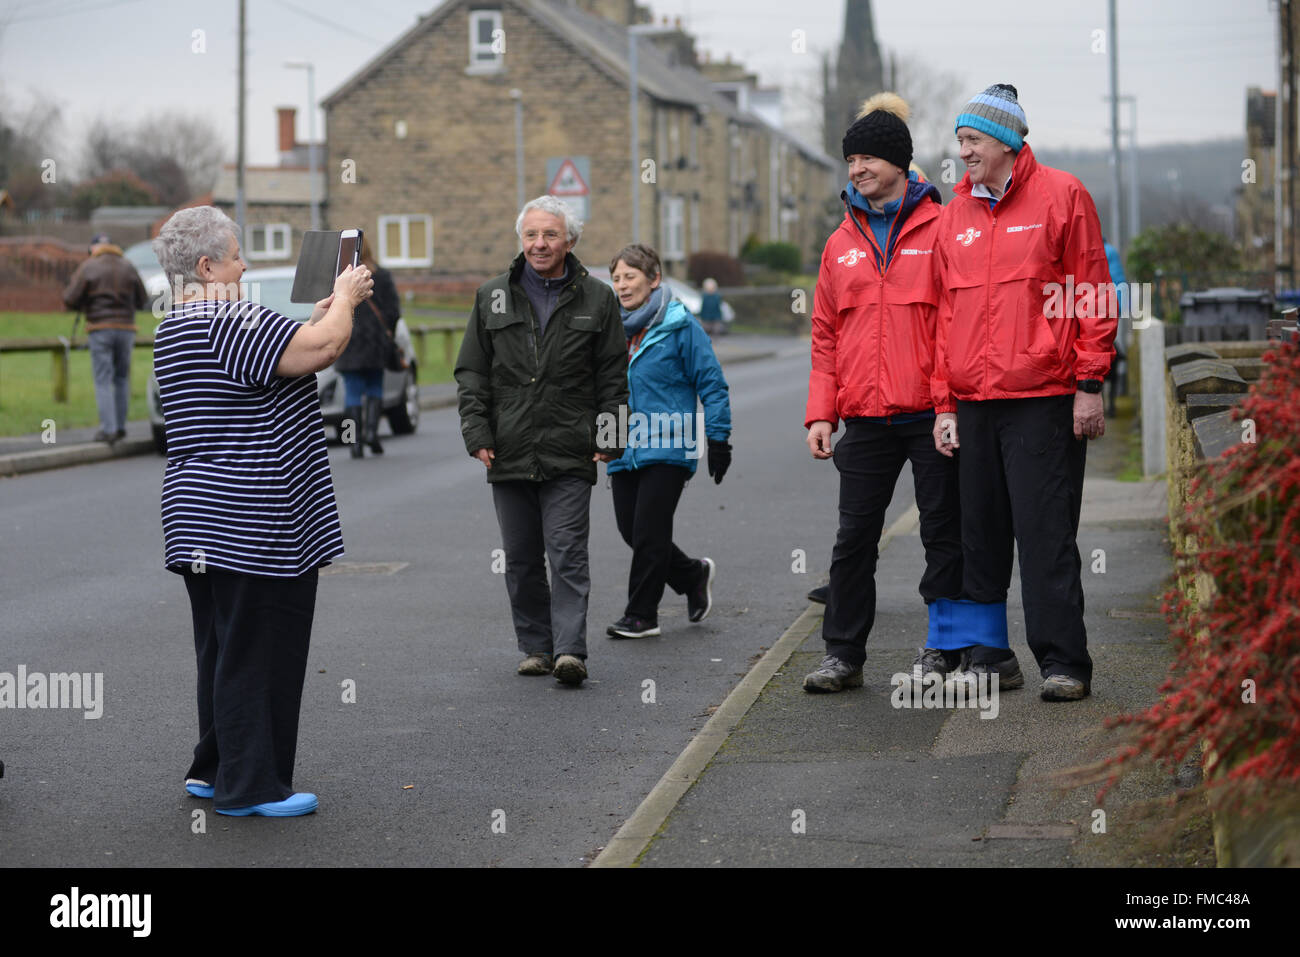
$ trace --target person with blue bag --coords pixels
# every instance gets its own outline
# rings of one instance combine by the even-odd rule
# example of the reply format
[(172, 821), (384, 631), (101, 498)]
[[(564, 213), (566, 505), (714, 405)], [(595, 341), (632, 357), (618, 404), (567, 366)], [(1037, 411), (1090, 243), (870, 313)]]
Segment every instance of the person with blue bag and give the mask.
[(715, 563), (711, 558), (690, 559), (673, 541), (673, 516), (686, 482), (694, 475), (699, 458), (707, 454), (707, 473), (720, 484), (731, 462), (729, 390), (719, 363), (701, 325), (663, 283), (658, 253), (646, 245), (634, 244), (624, 247), (610, 263), (611, 278), (619, 303), (629, 350), (629, 405), (625, 422), (617, 423), (624, 454), (608, 464), (618, 531), (633, 550), (625, 615), (606, 630), (613, 639), (659, 636), (658, 608), (665, 586), (686, 597), (689, 621), (701, 622), (711, 611)]

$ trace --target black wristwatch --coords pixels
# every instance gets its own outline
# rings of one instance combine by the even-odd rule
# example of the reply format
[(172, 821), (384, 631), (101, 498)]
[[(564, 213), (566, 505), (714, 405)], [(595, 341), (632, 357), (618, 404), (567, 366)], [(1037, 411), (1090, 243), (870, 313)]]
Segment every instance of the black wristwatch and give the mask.
[(1077, 391), (1092, 394), (1099, 394), (1102, 390), (1102, 380), (1096, 379), (1078, 379), (1076, 382)]

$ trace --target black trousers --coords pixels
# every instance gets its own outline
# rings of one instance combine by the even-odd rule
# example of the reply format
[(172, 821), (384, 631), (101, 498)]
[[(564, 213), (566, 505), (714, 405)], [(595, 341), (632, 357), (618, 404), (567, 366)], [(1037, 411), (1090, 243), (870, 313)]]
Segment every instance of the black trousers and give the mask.
[(823, 636), (828, 653), (857, 668), (865, 661), (865, 645), (874, 621), (876, 605), (875, 573), (885, 514), (904, 463), (910, 461), (927, 565), (918, 590), (927, 604), (938, 598), (959, 598), (962, 585), (962, 559), (960, 511), (956, 463), (936, 451), (932, 435), (933, 419), (890, 425), (858, 419), (846, 421), (844, 434), (834, 449), (833, 459), (840, 474), (839, 529), (832, 555), (828, 596), (823, 622)]
[(1037, 398), (958, 402), (959, 465), (966, 594), (972, 600), (989, 603), (1006, 602), (1012, 574), (1013, 545), (1018, 552), (1027, 641), (1044, 677), (1060, 673), (1090, 683), (1093, 664), (1087, 651), (1080, 559), (1077, 545), (1087, 441), (1073, 437), (1073, 394)]
[(191, 603), (198, 674), (197, 693), (200, 738), (187, 777), (206, 781), (214, 785), (214, 807), (233, 808), (283, 800), (291, 795), (299, 716), (318, 578), (316, 568), (295, 578), (275, 578), (207, 569), (203, 574), (187, 570), (184, 576)]
[(692, 475), (688, 469), (674, 465), (658, 464), (614, 473), (610, 476), (617, 526), (624, 540), (633, 550), (625, 615), (655, 621), (666, 584), (678, 594), (684, 594), (697, 583), (701, 567), (672, 542), (674, 513), (686, 482)]

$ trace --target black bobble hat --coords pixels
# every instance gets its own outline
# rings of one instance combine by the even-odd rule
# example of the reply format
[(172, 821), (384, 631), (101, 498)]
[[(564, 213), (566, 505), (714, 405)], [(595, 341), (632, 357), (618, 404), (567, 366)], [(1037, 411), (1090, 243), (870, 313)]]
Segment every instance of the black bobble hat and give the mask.
[(910, 133), (905, 122), (893, 113), (883, 109), (878, 109), (859, 118), (850, 126), (843, 139), (843, 152), (846, 160), (852, 155), (858, 154), (878, 157), (906, 171), (912, 159), (913, 149)]

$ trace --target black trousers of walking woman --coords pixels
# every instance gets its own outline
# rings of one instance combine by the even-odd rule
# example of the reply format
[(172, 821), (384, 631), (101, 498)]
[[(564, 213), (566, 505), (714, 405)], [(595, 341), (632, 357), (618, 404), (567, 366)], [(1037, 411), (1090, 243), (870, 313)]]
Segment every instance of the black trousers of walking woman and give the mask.
[(679, 594), (684, 594), (697, 584), (701, 566), (685, 555), (672, 541), (673, 517), (684, 486), (691, 474), (687, 468), (664, 464), (654, 464), (637, 469), (615, 472), (610, 476), (617, 526), (624, 540), (633, 550), (625, 615), (646, 620), (657, 620), (658, 607), (666, 585)]
[(214, 807), (226, 809), (279, 801), (291, 796), (300, 707), (318, 579), (316, 568), (295, 578), (275, 578), (208, 569), (201, 573), (186, 570), (184, 576), (191, 603), (198, 674), (197, 695), (200, 738), (187, 777), (210, 782), (214, 788)]

